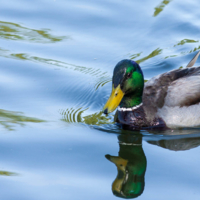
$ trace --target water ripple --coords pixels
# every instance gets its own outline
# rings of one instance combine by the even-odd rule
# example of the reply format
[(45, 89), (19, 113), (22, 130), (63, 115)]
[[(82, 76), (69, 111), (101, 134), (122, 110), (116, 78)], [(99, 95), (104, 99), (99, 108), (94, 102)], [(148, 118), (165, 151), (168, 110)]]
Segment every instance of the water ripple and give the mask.
[(103, 77), (108, 73), (99, 69), (94, 68), (90, 68), (82, 66), (80, 66), (57, 60), (46, 58), (39, 57), (35, 56), (32, 56), (26, 53), (14, 53), (6, 49), (4, 49), (0, 48), (0, 56), (8, 58), (16, 59), (25, 60), (42, 63), (59, 67), (61, 67), (69, 69), (93, 76), (94, 77), (101, 78)]
[(94, 87), (96, 91), (97, 90), (98, 90), (99, 87), (102, 87), (106, 84), (112, 81), (112, 80), (109, 76), (105, 76), (105, 77), (100, 78), (96, 83)]
[(105, 128), (108, 130), (114, 127), (115, 125), (114, 119), (114, 115), (110, 115), (108, 116), (104, 115), (102, 111), (96, 112), (91, 114), (87, 114), (89, 109), (90, 108), (85, 108), (84, 110), (81, 106), (80, 108), (69, 108), (65, 110), (60, 110), (60, 114), (62, 115), (62, 121), (69, 123), (80, 123), (94, 127), (98, 126), (100, 128)]

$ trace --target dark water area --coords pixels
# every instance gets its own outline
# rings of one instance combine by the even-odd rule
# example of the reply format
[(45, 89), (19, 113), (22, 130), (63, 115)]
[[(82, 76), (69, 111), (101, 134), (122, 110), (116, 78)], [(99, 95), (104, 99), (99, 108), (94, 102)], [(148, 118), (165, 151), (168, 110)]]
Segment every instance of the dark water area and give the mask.
[[(180, 200), (192, 199), (196, 200), (200, 198), (200, 174), (199, 170), (200, 160), (200, 132), (199, 128), (161, 131), (124, 131), (113, 122), (114, 113), (107, 116), (102, 113), (102, 109), (110, 94), (113, 69), (117, 62), (123, 59), (133, 59), (139, 63), (147, 80), (156, 75), (175, 69), (186, 66), (200, 48), (200, 3), (196, 0), (192, 1), (168, 0), (161, 1), (101, 0), (97, 1), (85, 0), (77, 0), (71, 1), (55, 0), (13, 1), (2, 1), (0, 12), (0, 91), (1, 97), (0, 106), (0, 199), (29, 199), (33, 200), (40, 199), (110, 199), (129, 198), (163, 200), (173, 199)], [(200, 66), (200, 59), (195, 64)]]

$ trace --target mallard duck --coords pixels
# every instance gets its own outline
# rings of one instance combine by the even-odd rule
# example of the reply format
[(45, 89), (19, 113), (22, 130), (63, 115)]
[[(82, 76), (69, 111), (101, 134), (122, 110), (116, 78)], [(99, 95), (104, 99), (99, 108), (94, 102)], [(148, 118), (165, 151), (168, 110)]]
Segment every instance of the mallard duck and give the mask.
[(186, 68), (178, 69), (173, 70), (154, 77), (144, 84), (144, 78), (143, 73), (139, 65), (135, 61), (126, 59), (119, 62), (114, 69), (112, 81), (112, 90), (111, 95), (104, 107), (103, 110), (105, 114), (112, 112), (117, 108), (117, 112), (115, 114), (115, 121), (119, 123), (124, 127), (130, 129), (141, 129), (168, 128), (191, 127), (200, 126), (200, 67), (193, 67), (200, 53), (200, 50), (189, 63)]

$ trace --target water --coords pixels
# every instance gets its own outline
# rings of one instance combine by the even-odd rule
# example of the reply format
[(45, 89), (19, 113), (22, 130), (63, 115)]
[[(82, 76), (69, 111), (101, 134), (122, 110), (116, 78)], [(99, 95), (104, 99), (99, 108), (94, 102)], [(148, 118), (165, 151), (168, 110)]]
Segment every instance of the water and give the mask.
[[(199, 199), (200, 175), (199, 171), (200, 135), (199, 129), (190, 129), (161, 132), (131, 132), (123, 131), (113, 123), (113, 114), (107, 117), (100, 112), (110, 94), (112, 73), (114, 67), (119, 60), (127, 58), (135, 60), (140, 63), (146, 80), (158, 74), (181, 67), (185, 67), (200, 47), (199, 37), (200, 25), (200, 6), (197, 0), (193, 1), (168, 0), (162, 1), (101, 0), (97, 1), (86, 0), (78, 1), (51, 0), (17, 1), (2, 1), (0, 16), (0, 92), (1, 96), (0, 119), (0, 156), (1, 160), (0, 175), (0, 199), (61, 199), (117, 199), (112, 190), (113, 181), (120, 186), (126, 180), (123, 187), (124, 197), (128, 197), (133, 189), (132, 196), (138, 199), (169, 199), (184, 200), (189, 198), (194, 200)], [(116, 179), (118, 171), (115, 165), (109, 161), (115, 158), (114, 164), (124, 163), (128, 159), (130, 172), (129, 176), (137, 182), (133, 183), (128, 179), (123, 179), (127, 176), (125, 171)]]

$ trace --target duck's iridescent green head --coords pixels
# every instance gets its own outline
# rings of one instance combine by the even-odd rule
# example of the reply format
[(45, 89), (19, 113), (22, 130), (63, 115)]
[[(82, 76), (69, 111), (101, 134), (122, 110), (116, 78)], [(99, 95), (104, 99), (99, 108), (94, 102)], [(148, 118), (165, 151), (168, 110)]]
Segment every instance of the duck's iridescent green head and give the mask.
[[(110, 97), (105, 105), (103, 109), (105, 114), (107, 114), (115, 110), (119, 104), (122, 107), (131, 107), (140, 103), (138, 99), (139, 98), (141, 99), (143, 91), (144, 84), (144, 80), (142, 71), (139, 65), (135, 62), (131, 60), (125, 60), (120, 61), (116, 66), (115, 66), (113, 74), (112, 83), (112, 92)], [(129, 97), (132, 96), (132, 98)]]

